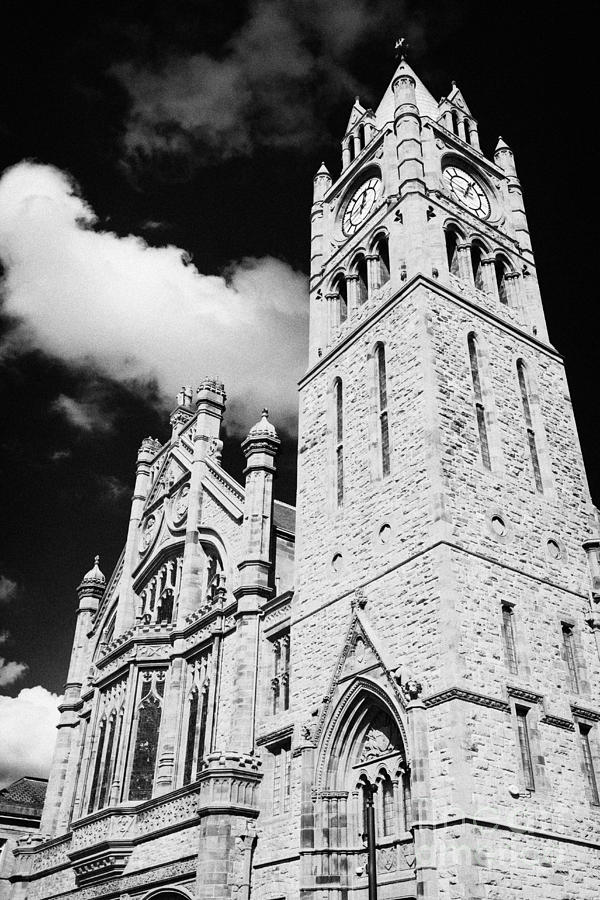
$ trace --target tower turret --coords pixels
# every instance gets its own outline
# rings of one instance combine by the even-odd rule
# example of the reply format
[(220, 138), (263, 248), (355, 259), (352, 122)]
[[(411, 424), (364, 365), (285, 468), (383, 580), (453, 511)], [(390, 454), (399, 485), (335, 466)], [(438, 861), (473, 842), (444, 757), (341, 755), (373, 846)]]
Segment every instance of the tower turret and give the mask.
[(520, 182), (517, 176), (513, 151), (500, 136), (494, 152), (494, 162), (507, 174), (507, 182), (513, 225), (518, 242), (522, 250), (531, 254), (532, 248)]
[(259, 616), (264, 601), (272, 594), (271, 575), (272, 520), (273, 510), (273, 478), (275, 471), (275, 458), (281, 443), (274, 427), (268, 420), (268, 409), (263, 409), (261, 418), (250, 430), (242, 445), (247, 462), (245, 473), (245, 495), (243, 537), (243, 556), (239, 564), (240, 582), (235, 592), (238, 603), (236, 614), (236, 667), (232, 705), (232, 722), (231, 737), (233, 749), (249, 753), (253, 750), (256, 680), (255, 675), (257, 663)]
[(79, 756), (83, 727), (78, 713), (82, 705), (81, 696), (82, 685), (91, 662), (91, 647), (88, 638), (94, 617), (106, 585), (106, 580), (99, 567), (99, 557), (95, 556), (93, 567), (86, 573), (77, 589), (79, 603), (69, 669), (63, 697), (59, 706), (60, 717), (57, 729), (57, 736), (50, 776), (40, 828), (42, 834), (53, 835), (68, 828), (76, 782), (76, 766)]
[(136, 600), (133, 588), (133, 572), (137, 564), (137, 551), (138, 530), (148, 492), (151, 463), (160, 448), (160, 443), (153, 438), (149, 437), (143, 440), (138, 452), (136, 468), (136, 476), (124, 556), (123, 582), (124, 586), (119, 599), (115, 624), (115, 636), (122, 634), (134, 625), (136, 612)]

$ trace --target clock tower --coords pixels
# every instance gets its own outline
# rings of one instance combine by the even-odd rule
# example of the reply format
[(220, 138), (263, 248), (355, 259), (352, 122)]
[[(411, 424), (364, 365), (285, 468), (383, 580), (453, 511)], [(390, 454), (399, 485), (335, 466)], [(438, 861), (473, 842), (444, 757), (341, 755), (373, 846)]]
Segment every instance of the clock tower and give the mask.
[(324, 164), (315, 176), (312, 212), (309, 370), (301, 381), (296, 589), (292, 617), (292, 709), (303, 728), (295, 754), (301, 769), (300, 891), (306, 895), (337, 900), (353, 890), (356, 896), (447, 898), (585, 897), (600, 890), (600, 692), (599, 617), (595, 615), (598, 535), (561, 357), (548, 338), (522, 194), (512, 150), (501, 137), (490, 159), (481, 150), (476, 121), (457, 85), (438, 102), (403, 59), (376, 110), (365, 109), (356, 98), (342, 143), (342, 172), (334, 180)]

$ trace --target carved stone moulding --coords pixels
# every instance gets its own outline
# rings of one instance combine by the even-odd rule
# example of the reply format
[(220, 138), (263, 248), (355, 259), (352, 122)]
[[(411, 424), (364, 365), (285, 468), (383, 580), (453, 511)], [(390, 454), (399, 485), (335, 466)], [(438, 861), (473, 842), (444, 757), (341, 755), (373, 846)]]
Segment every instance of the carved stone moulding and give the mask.
[(110, 840), (89, 848), (84, 848), (74, 851), (69, 854), (78, 887), (82, 887), (93, 884), (121, 875), (133, 850), (133, 841), (114, 841)]

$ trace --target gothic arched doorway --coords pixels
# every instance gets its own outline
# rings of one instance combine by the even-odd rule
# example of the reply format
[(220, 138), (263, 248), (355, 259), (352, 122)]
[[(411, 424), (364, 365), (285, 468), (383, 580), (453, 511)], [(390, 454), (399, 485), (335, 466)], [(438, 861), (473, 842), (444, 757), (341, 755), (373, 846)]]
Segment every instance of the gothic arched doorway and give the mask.
[[(397, 892), (401, 883), (414, 881), (414, 845), (411, 827), (410, 770), (402, 722), (381, 690), (355, 687), (341, 701), (324, 732), (318, 765), (315, 798), (315, 842), (317, 883), (342, 890), (367, 888), (369, 846), (372, 850), (371, 861), (376, 865), (378, 886), (386, 886), (385, 893)], [(370, 830), (368, 824), (370, 807), (372, 808)]]

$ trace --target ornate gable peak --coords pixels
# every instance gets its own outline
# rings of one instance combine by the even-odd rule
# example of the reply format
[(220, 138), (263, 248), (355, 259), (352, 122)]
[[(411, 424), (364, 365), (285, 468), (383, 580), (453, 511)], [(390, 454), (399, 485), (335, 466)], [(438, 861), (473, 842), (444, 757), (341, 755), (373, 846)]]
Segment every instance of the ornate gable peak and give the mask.
[(452, 84), (452, 88), (447, 98), (450, 103), (463, 111), (470, 116), (472, 115), (462, 93), (454, 81)]
[(362, 105), (358, 96), (354, 100), (346, 130), (346, 135), (356, 125), (366, 112), (365, 108)]
[(311, 738), (315, 743), (319, 741), (331, 710), (349, 681), (368, 670), (370, 675), (379, 676), (379, 682), (384, 681), (387, 692), (398, 700), (400, 706), (405, 707), (405, 699), (394, 678), (394, 672), (397, 666), (383, 638), (376, 633), (365, 611), (366, 600), (360, 588), (356, 593), (352, 604), (353, 613), (344, 637), (343, 644), (322, 707), (319, 711), (317, 726), (311, 729)]
[(171, 489), (184, 475), (188, 473), (189, 469), (183, 460), (177, 453), (175, 449), (166, 453), (147, 498), (145, 505), (145, 509), (149, 509), (162, 496), (169, 493)]

